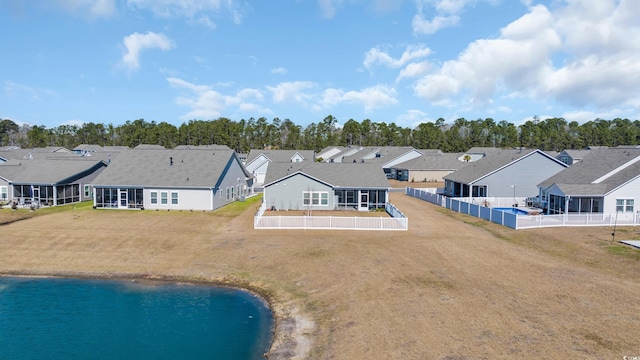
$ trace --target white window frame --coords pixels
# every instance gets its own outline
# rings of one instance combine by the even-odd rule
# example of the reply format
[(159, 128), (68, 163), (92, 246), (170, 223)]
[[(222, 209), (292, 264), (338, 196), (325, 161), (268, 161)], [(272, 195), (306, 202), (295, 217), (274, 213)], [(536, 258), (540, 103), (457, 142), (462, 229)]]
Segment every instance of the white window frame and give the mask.
[[(179, 205), (179, 197), (178, 192), (171, 192), (171, 205), (175, 205), (175, 206)], [(174, 196), (175, 194), (175, 198)]]
[(634, 211), (634, 199), (616, 199), (616, 212), (627, 213), (633, 213)]
[(303, 191), (302, 202), (304, 206), (328, 206), (328, 191)]
[(0, 186), (0, 201), (8, 201), (8, 186)]
[(150, 204), (157, 205), (158, 203), (158, 192), (156, 191), (151, 191), (150, 194)]
[(168, 192), (164, 191), (166, 192), (160, 192), (160, 201), (161, 205), (168, 205)]
[(84, 197), (90, 197), (92, 195), (91, 192), (91, 188), (89, 184), (85, 184), (84, 187)]

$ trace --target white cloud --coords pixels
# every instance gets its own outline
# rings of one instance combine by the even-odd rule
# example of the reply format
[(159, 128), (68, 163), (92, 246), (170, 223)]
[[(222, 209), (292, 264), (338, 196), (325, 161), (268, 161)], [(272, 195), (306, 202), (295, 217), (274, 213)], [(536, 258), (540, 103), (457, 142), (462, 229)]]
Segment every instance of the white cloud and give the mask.
[(212, 30), (215, 30), (217, 27), (215, 23), (211, 20), (209, 16), (203, 15), (196, 18), (192, 21), (192, 24), (195, 24), (203, 26)]
[[(435, 105), (462, 107), (496, 103), (497, 108), (503, 105), (500, 100), (526, 98), (560, 106), (631, 109), (636, 113), (640, 107), (640, 74), (640, 27), (635, 20), (640, 16), (640, 10), (632, 0), (595, 0), (585, 1), (569, 0), (562, 6), (551, 8), (540, 5), (530, 7), (528, 13), (503, 28), (496, 39), (481, 39), (471, 43), (457, 58), (443, 63), (432, 71), (414, 83), (415, 95)], [(570, 114), (577, 119), (582, 119), (595, 114), (577, 112), (582, 115)]]
[[(426, 35), (433, 34), (441, 29), (458, 25), (460, 21), (460, 17), (457, 15), (467, 4), (476, 1), (474, 0), (417, 0), (417, 11), (412, 21), (413, 34)], [(425, 6), (434, 8), (436, 12), (432, 20), (428, 20), (425, 16)]]
[(415, 78), (426, 74), (431, 69), (431, 65), (427, 61), (423, 62), (419, 62), (413, 63), (408, 64), (405, 68), (401, 70), (397, 78), (396, 77), (396, 82), (400, 82), (402, 80), (406, 78)]
[(326, 18), (333, 18), (335, 15), (337, 8), (337, 7), (341, 6), (342, 2), (342, 0), (318, 0), (318, 5), (320, 9), (322, 16)]
[(409, 62), (414, 60), (423, 58), (428, 56), (431, 52), (429, 48), (422, 44), (418, 45), (408, 46), (399, 59), (395, 59), (390, 55), (379, 48), (379, 47), (370, 49), (365, 55), (364, 66), (370, 70), (376, 64), (380, 64), (392, 68), (398, 68), (403, 66)]
[(399, 126), (413, 128), (417, 127), (420, 123), (433, 122), (433, 120), (428, 117), (427, 114), (420, 110), (412, 109), (414, 110), (409, 110), (404, 113), (400, 115), (395, 119), (395, 123)]
[(315, 83), (308, 81), (298, 81), (294, 82), (283, 82), (274, 87), (270, 86), (265, 86), (272, 94), (274, 102), (279, 103), (287, 101), (293, 101), (303, 103), (307, 103), (311, 99), (312, 95), (309, 91), (316, 87)]
[(558, 10), (555, 25), (565, 41), (565, 50), (569, 55), (568, 60), (548, 77), (544, 89), (563, 102), (579, 106), (591, 105), (604, 106), (632, 106), (640, 108), (636, 94), (640, 92), (640, 29), (636, 20), (640, 15), (640, 10), (635, 2), (627, 0), (610, 1), (570, 1), (567, 6)]
[(207, 13), (220, 13), (225, 10), (231, 13), (232, 20), (236, 23), (241, 23), (243, 15), (242, 5), (236, 0), (126, 0), (129, 7), (151, 11), (157, 16), (166, 18), (175, 17), (197, 18), (200, 23), (202, 20), (207, 27), (215, 26), (208, 17), (202, 17)]
[(124, 38), (123, 42), (127, 52), (123, 55), (122, 62), (123, 66), (129, 69), (138, 69), (140, 65), (139, 60), (141, 52), (148, 49), (158, 48), (164, 51), (167, 51), (175, 47), (175, 44), (168, 38), (165, 35), (151, 32), (145, 34), (141, 34), (136, 32)]
[(231, 108), (238, 109), (242, 111), (258, 111), (269, 114), (270, 110), (263, 107), (250, 101), (262, 101), (264, 97), (262, 93), (256, 89), (242, 89), (232, 96), (222, 94), (216, 91), (211, 86), (194, 84), (178, 78), (167, 78), (168, 83), (173, 87), (178, 89), (187, 90), (187, 93), (179, 96), (175, 99), (176, 104), (190, 108), (190, 111), (180, 117), (181, 120), (204, 119), (212, 119), (220, 117)]
[(189, 120), (194, 119), (207, 120), (219, 117), (225, 108), (225, 104), (224, 97), (219, 93), (210, 88), (209, 86), (193, 84), (178, 78), (168, 78), (167, 81), (174, 87), (180, 89), (185, 89), (191, 92), (190, 96), (178, 96), (175, 100), (176, 104), (190, 108), (192, 110), (180, 117), (183, 120)]
[(489, 102), (496, 91), (506, 89), (524, 94), (541, 92), (537, 88), (552, 71), (551, 55), (561, 48), (561, 38), (553, 29), (553, 16), (544, 6), (536, 6), (529, 13), (502, 29), (500, 39), (483, 39), (473, 42), (459, 55), (458, 59), (445, 62), (439, 69), (416, 82), (414, 89), (418, 96), (441, 105), (453, 105), (452, 97), (465, 94), (471, 103), (480, 104)]
[(285, 74), (287, 73), (287, 69), (283, 67), (279, 67), (271, 70), (271, 73), (274, 74)]
[(460, 18), (457, 16), (436, 16), (431, 20), (425, 19), (423, 14), (419, 13), (414, 16), (412, 22), (413, 32), (416, 34), (421, 34), (428, 35), (433, 34), (441, 29), (454, 26), (460, 23)]
[(382, 85), (367, 88), (357, 91), (353, 90), (349, 91), (345, 91), (338, 89), (326, 89), (323, 93), (320, 102), (314, 106), (314, 110), (328, 109), (335, 106), (343, 103), (361, 105), (363, 106), (365, 112), (370, 112), (376, 109), (396, 104), (398, 102), (395, 89)]
[(378, 85), (376, 86), (367, 88), (360, 91), (350, 91), (345, 93), (343, 97), (346, 102), (362, 104), (364, 107), (365, 112), (370, 112), (376, 109), (395, 104), (398, 102), (395, 89), (387, 87), (383, 85)]
[(92, 18), (111, 17), (116, 11), (115, 0), (55, 0), (56, 3), (67, 11), (71, 13)]
[(34, 88), (21, 84), (19, 84), (9, 80), (6, 80), (4, 84), (4, 92), (6, 96), (18, 95), (25, 94), (32, 100), (40, 100), (40, 97), (38, 93)]

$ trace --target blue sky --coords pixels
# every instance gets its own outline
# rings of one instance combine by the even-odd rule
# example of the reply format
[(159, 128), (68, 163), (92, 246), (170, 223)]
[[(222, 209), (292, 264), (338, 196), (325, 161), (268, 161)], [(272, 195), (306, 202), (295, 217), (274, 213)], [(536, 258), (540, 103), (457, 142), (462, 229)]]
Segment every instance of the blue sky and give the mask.
[(192, 119), (207, 120), (226, 117), (236, 121), (253, 117), (289, 119), (303, 127), (333, 114), (339, 125), (350, 119), (392, 123), (408, 128), (443, 117), (448, 123), (462, 117), (471, 120), (490, 117), (519, 124), (534, 117), (560, 117), (582, 123), (595, 119), (640, 119), (640, 8), (631, 0), (367, 0), (0, 0), (0, 118), (23, 124), (53, 126), (90, 122), (117, 125), (135, 119), (171, 123), (177, 126)]

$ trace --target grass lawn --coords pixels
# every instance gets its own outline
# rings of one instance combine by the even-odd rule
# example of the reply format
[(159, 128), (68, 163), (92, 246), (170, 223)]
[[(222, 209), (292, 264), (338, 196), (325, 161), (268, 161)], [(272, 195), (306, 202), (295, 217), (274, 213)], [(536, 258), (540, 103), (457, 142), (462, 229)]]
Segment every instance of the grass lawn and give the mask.
[[(392, 193), (390, 201), (409, 217), (409, 230), (396, 232), (296, 230), (253, 230), (253, 218), (260, 198), (253, 198), (210, 212), (93, 210), (89, 203), (34, 211), (0, 209), (0, 274), (47, 275), (157, 279), (204, 282), (245, 287), (262, 294), (270, 302), (277, 318), (276, 338), (269, 358), (374, 359), (616, 358), (640, 355), (640, 284), (640, 251), (611, 241), (611, 228), (549, 228), (516, 231), (444, 209), (399, 193)], [(617, 230), (616, 239), (640, 239), (640, 229), (623, 227)]]

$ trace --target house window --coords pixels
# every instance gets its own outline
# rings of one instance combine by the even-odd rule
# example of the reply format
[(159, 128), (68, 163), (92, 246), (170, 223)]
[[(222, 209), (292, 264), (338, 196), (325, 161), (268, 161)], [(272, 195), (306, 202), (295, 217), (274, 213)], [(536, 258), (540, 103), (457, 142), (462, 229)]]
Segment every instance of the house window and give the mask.
[(157, 204), (158, 202), (158, 193), (156, 192), (151, 192), (150, 195), (150, 200), (151, 204)]
[(161, 204), (165, 205), (168, 204), (168, 193), (166, 192), (161, 192)]
[(303, 205), (307, 206), (311, 205), (316, 206), (328, 206), (328, 192), (303, 192)]
[(174, 205), (178, 205), (178, 192), (172, 192), (171, 195), (171, 204)]
[(632, 199), (617, 199), (616, 202), (616, 212), (624, 212), (633, 213), (634, 209), (634, 200)]
[(7, 201), (8, 199), (8, 187), (6, 186), (1, 186), (0, 189), (0, 201)]
[(226, 200), (229, 201), (230, 199), (231, 193), (231, 189), (227, 187), (226, 190)]
[(84, 185), (84, 197), (89, 197), (91, 196), (90, 185)]

